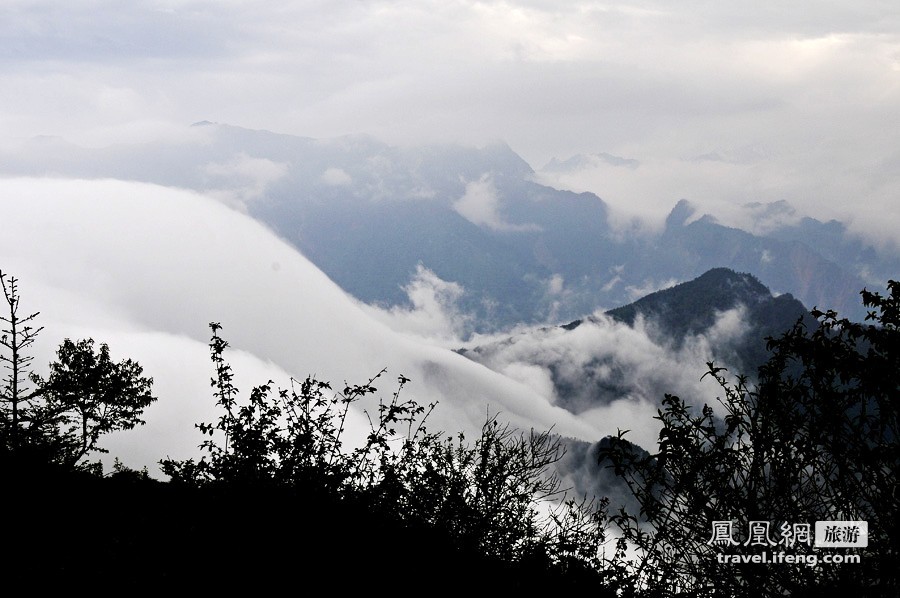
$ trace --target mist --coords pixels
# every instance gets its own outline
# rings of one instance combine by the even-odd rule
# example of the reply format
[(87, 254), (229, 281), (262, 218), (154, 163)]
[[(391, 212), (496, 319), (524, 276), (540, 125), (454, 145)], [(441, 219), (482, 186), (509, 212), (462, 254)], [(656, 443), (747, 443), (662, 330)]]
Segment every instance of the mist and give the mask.
[[(199, 439), (193, 425), (216, 417), (208, 381), (213, 372), (208, 356), (209, 322), (219, 322), (231, 347), (226, 354), (236, 373), (236, 386), (245, 392), (270, 379), (282, 386), (311, 374), (335, 384), (362, 383), (386, 367), (389, 371), (376, 385), (384, 395), (393, 392), (397, 375), (412, 378), (405, 395), (423, 404), (438, 402), (429, 424), (436, 429), (475, 433), (490, 413), (520, 428), (554, 429), (563, 434), (592, 441), (616, 430), (615, 416), (579, 417), (553, 404), (536, 389), (471, 361), (436, 343), (407, 332), (395, 332), (340, 289), (299, 253), (249, 217), (213, 199), (192, 192), (132, 182), (19, 178), (0, 181), (0, 211), (3, 215), (0, 254), (4, 255), (3, 272), (19, 278), (24, 310), (40, 311), (41, 336), (35, 350), (35, 369), (50, 361), (56, 344), (64, 338), (89, 338), (108, 343), (115, 359), (134, 358), (154, 380), (158, 401), (146, 411), (147, 425), (111, 438), (105, 446), (128, 466), (153, 468), (158, 458), (196, 456)], [(364, 434), (364, 417), (358, 413), (350, 436)], [(428, 316), (424, 308), (416, 317)]]

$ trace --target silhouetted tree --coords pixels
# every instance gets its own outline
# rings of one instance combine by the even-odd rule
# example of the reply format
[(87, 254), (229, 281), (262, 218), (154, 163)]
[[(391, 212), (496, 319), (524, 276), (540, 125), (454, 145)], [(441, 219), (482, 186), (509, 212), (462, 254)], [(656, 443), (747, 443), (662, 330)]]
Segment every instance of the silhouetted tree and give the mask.
[(142, 366), (130, 359), (114, 362), (107, 344), (95, 348), (93, 339), (73, 340), (65, 339), (58, 348), (55, 361), (49, 364), (49, 373), (46, 378), (29, 370), (34, 357), (26, 353), (43, 328), (32, 326), (38, 312), (23, 316), (19, 315), (20, 296), (16, 279), (0, 272), (7, 312), (0, 318), (5, 324), (0, 343), (6, 350), (0, 357), (7, 371), (2, 391), (0, 452), (23, 467), (43, 463), (52, 463), (67, 468), (90, 467), (81, 460), (93, 452), (108, 452), (97, 444), (101, 436), (116, 431), (129, 429), (144, 423), (140, 418), (144, 409), (157, 399), (151, 395), (152, 378), (144, 377)]
[(44, 402), (33, 409), (32, 420), (52, 446), (54, 458), (64, 465), (72, 467), (91, 452), (109, 452), (97, 444), (101, 436), (112, 432), (131, 429), (144, 423), (141, 416), (145, 408), (157, 399), (151, 395), (152, 378), (142, 376), (143, 368), (131, 358), (116, 362), (111, 359), (108, 345), (102, 344), (95, 351), (93, 338), (74, 341), (66, 338), (57, 350), (57, 359), (49, 365), (49, 376), (45, 379), (35, 374), (32, 379)]
[(3, 428), (0, 432), (3, 436), (3, 445), (14, 451), (21, 441), (20, 425), (23, 407), (26, 408), (35, 395), (26, 385), (30, 373), (28, 369), (34, 358), (26, 352), (43, 328), (31, 325), (40, 313), (36, 312), (23, 316), (19, 316), (20, 298), (18, 291), (18, 280), (14, 277), (9, 277), (0, 270), (0, 279), (7, 310), (0, 318), (5, 327), (0, 332), (0, 343), (9, 353), (0, 353), (0, 361), (8, 372), (3, 379), (2, 406)]
[[(622, 511), (613, 518), (640, 555), (631, 572), (635, 590), (649, 596), (742, 596), (814, 594), (829, 589), (897, 596), (898, 530), (898, 394), (900, 387), (900, 283), (889, 281), (889, 296), (861, 291), (871, 325), (838, 318), (836, 312), (811, 311), (819, 325), (811, 331), (801, 322), (778, 339), (769, 339), (770, 359), (761, 369), (755, 385), (744, 375), (728, 381), (723, 369), (709, 362), (708, 373), (723, 391), (717, 410), (706, 404), (698, 413), (678, 397), (667, 394), (658, 418), (662, 424), (657, 452), (647, 455), (635, 449), (620, 433), (600, 455), (625, 479), (641, 506), (639, 514)], [(820, 562), (813, 566), (720, 563), (717, 553), (754, 554), (760, 551), (744, 531), (752, 520), (771, 523), (769, 538), (783, 545), (766, 549), (821, 556), (822, 550), (803, 542), (789, 543), (793, 525), (832, 520), (866, 520), (870, 535), (868, 549), (842, 549), (843, 554), (861, 553), (861, 564), (841, 565)], [(735, 524), (735, 544), (723, 547), (711, 542), (713, 521)]]

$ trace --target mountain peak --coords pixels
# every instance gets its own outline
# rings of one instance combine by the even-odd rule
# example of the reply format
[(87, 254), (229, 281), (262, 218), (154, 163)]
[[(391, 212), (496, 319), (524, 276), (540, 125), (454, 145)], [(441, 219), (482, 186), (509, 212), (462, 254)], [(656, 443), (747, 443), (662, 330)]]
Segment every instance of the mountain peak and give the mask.
[(684, 225), (689, 218), (693, 216), (696, 211), (695, 206), (685, 199), (681, 199), (670, 212), (665, 222), (666, 228), (672, 228)]
[(505, 173), (523, 175), (530, 175), (535, 172), (530, 165), (504, 141), (498, 140), (485, 145), (481, 149), (482, 154), (489, 158), (499, 166)]
[(714, 323), (717, 314), (740, 305), (753, 306), (773, 299), (771, 292), (754, 276), (748, 273), (739, 273), (727, 268), (714, 268), (695, 279), (648, 295), (628, 305), (608, 311), (607, 315), (632, 326), (638, 314), (658, 320), (663, 328), (673, 332), (672, 336), (677, 338), (706, 329)]
[(605, 312), (611, 317), (632, 326), (639, 314), (653, 321), (660, 332), (678, 345), (688, 337), (708, 330), (717, 323), (723, 312), (743, 306), (746, 310), (741, 319), (748, 332), (728, 345), (719, 347), (720, 353), (734, 365), (741, 365), (751, 371), (763, 363), (767, 356), (765, 337), (781, 335), (802, 317), (811, 327), (815, 323), (805, 306), (791, 295), (774, 296), (753, 274), (737, 272), (728, 268), (714, 268), (695, 279), (648, 295), (631, 304)]
[(753, 275), (749, 273), (740, 273), (725, 267), (721, 267), (711, 269), (695, 279), (693, 283), (703, 284), (722, 287), (727, 286), (733, 289), (739, 288), (739, 293), (745, 296), (752, 296), (756, 298), (768, 298), (772, 296), (770, 290), (764, 285)]

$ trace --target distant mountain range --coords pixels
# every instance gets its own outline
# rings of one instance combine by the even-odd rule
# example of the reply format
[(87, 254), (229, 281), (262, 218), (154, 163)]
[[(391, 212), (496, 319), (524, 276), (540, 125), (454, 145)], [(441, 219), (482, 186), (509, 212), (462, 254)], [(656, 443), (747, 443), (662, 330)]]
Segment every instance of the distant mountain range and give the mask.
[[(421, 266), (465, 289), (456, 308), (471, 315), (471, 332), (499, 331), (517, 324), (560, 323), (624, 304), (650, 292), (688, 280), (719, 266), (756, 275), (762, 284), (780, 293), (790, 293), (806, 305), (834, 309), (856, 320), (865, 317), (857, 293), (867, 285), (900, 273), (900, 256), (883, 253), (848, 235), (844, 224), (806, 218), (795, 224), (772, 227), (766, 236), (720, 225), (712, 215), (698, 216), (688, 201), (678, 201), (668, 217), (663, 232), (626, 235), (611, 226), (608, 207), (598, 195), (561, 190), (536, 183), (533, 169), (507, 145), (499, 144), (478, 148), (450, 145), (400, 149), (363, 135), (321, 140), (202, 122), (169, 141), (95, 149), (80, 148), (53, 138), (42, 138), (17, 151), (0, 156), (0, 174), (119, 178), (194, 189), (217, 196), (260, 220), (301, 251), (343, 289), (364, 302), (389, 306), (410, 305), (405, 289)], [(791, 208), (784, 201), (756, 207), (761, 219)], [(635, 167), (635, 161), (605, 154), (585, 158)], [(549, 168), (565, 168), (571, 160), (550, 162)]]

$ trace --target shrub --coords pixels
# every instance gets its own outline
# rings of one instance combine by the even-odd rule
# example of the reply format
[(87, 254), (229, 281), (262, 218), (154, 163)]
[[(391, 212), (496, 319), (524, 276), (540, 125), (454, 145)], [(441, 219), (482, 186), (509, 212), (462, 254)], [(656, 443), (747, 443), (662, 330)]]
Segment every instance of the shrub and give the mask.
[[(900, 385), (900, 284), (890, 281), (888, 297), (865, 291), (861, 292), (871, 325), (838, 318), (834, 312), (811, 311), (820, 324), (810, 332), (801, 321), (781, 338), (769, 339), (770, 359), (761, 369), (755, 385), (744, 375), (729, 382), (724, 369), (708, 363), (708, 373), (723, 391), (718, 414), (707, 404), (697, 413), (678, 397), (667, 394), (658, 418), (662, 423), (657, 452), (643, 455), (619, 433), (601, 455), (626, 481), (641, 505), (639, 514), (622, 511), (613, 518), (641, 556), (630, 572), (642, 593), (653, 596), (718, 596), (801, 595), (832, 589), (863, 591), (868, 595), (897, 595), (898, 493), (896, 483), (898, 460), (898, 392)], [(868, 548), (840, 550), (861, 555), (861, 565), (800, 566), (721, 563), (716, 553), (757, 554), (760, 547), (744, 543), (724, 548), (711, 542), (714, 520), (746, 526), (756, 520), (772, 526), (770, 538), (782, 542), (781, 526), (832, 520), (866, 520), (870, 535)], [(802, 542), (772, 549), (819, 555), (822, 550)]]
[[(275, 389), (271, 381), (252, 389), (246, 404), (240, 404), (231, 369), (222, 355), (229, 344), (219, 335), (221, 325), (211, 322), (210, 354), (217, 374), (210, 380), (221, 414), (217, 422), (196, 424), (205, 439), (200, 446), (205, 452), (199, 461), (163, 459), (160, 465), (173, 484), (202, 488), (216, 487), (260, 492), (273, 488), (362, 508), (380, 521), (392, 521), (400, 529), (423, 530), (465, 554), (476, 554), (497, 566), (515, 565), (526, 580), (538, 573), (590, 580), (596, 590), (601, 563), (598, 557), (599, 543), (604, 540), (605, 502), (567, 500), (550, 468), (563, 454), (562, 444), (550, 431), (522, 433), (489, 416), (474, 444), (469, 444), (463, 434), (451, 437), (429, 431), (425, 424), (434, 404), (424, 407), (400, 396), (409, 379), (399, 375), (397, 389), (389, 398), (363, 410), (369, 418), (369, 432), (359, 447), (347, 448), (344, 441), (346, 419), (351, 405), (374, 400), (376, 382), (386, 373), (384, 369), (362, 385), (345, 384), (341, 391), (334, 391), (330, 384), (309, 377), (301, 382), (292, 380), (288, 389)], [(546, 501), (555, 504), (544, 517), (541, 506)]]

